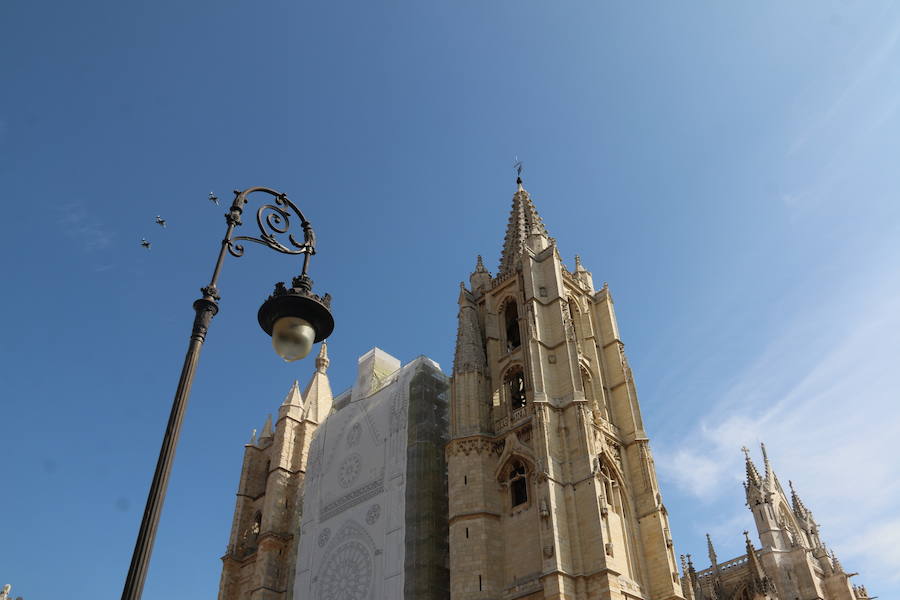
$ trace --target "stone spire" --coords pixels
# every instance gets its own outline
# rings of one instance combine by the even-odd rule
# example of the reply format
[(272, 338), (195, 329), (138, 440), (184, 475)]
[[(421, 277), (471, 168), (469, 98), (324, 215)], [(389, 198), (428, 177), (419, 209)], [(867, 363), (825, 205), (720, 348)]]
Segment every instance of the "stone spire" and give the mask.
[(843, 574), (844, 572), (842, 565), (838, 559), (836, 555), (832, 549), (831, 553), (833, 569), (836, 574)]
[(747, 478), (746, 485), (760, 486), (762, 482), (762, 479), (750, 456), (749, 450), (745, 445), (742, 449), (745, 456), (745, 462)]
[(749, 531), (745, 530), (743, 533), (745, 537), (745, 543), (748, 560), (754, 569), (758, 566), (754, 547), (752, 542), (749, 536)]
[(290, 417), (298, 421), (302, 419), (303, 399), (299, 387), (299, 383), (296, 379), (292, 385), (282, 404), (279, 408), (279, 420), (285, 417)]
[(687, 554), (687, 558), (688, 570), (690, 574), (690, 581), (693, 586), (694, 597), (698, 600), (703, 598), (702, 590), (698, 576), (694, 565), (692, 561), (692, 554)]
[(686, 600), (696, 600), (693, 592), (695, 588), (692, 573), (689, 567), (685, 555), (681, 553), (680, 558), (681, 569), (682, 571), (683, 593)]
[(718, 565), (717, 556), (710, 536), (707, 532), (706, 536), (708, 548), (708, 553), (712, 568), (718, 571)]
[(791, 497), (794, 513), (800, 518), (807, 521), (810, 511), (804, 504), (802, 500), (797, 493), (791, 480), (789, 480), (789, 485), (791, 492)]
[(517, 260), (530, 238), (539, 240), (539, 244), (531, 248), (536, 251), (549, 246), (549, 235), (528, 193), (522, 185), (521, 178), (517, 178), (518, 189), (514, 195), (498, 271), (498, 277), (514, 272)]
[(323, 340), (316, 361), (316, 370), (303, 395), (306, 405), (304, 413), (304, 419), (317, 424), (322, 423), (331, 411), (333, 398), (329, 379), (326, 372), (330, 362), (327, 353), (327, 345)]
[(316, 371), (324, 374), (327, 370), (330, 363), (327, 352), (327, 341), (323, 340), (320, 346), (320, 350), (315, 362), (316, 366)]
[(270, 413), (266, 420), (262, 431), (260, 435), (260, 441), (273, 437), (272, 422), (272, 417)]
[(576, 279), (582, 283), (593, 293), (593, 281), (591, 272), (586, 269), (582, 264), (580, 255), (575, 255), (575, 271), (574, 275)]
[(302, 397), (301, 393), (299, 389), (299, 381), (295, 379), (290, 390), (283, 401), (282, 406), (302, 406)]
[(482, 256), (478, 254), (475, 271), (470, 276), (470, 284), (473, 295), (480, 296), (485, 290), (490, 289), (492, 277), (485, 267), (483, 261)]
[(771, 583), (762, 566), (758, 560), (754, 546), (749, 536), (749, 531), (744, 530), (747, 557), (751, 578), (751, 584), (754, 591), (757, 592), (756, 598), (762, 597), (769, 598), (768, 593), (771, 589)]
[(763, 457), (764, 461), (765, 479), (766, 483), (771, 486), (774, 482), (774, 476), (769, 461), (766, 450), (765, 444), (761, 442), (760, 444)]
[(453, 371), (454, 375), (472, 371), (485, 372), (487, 365), (482, 335), (476, 308), (470, 293), (465, 288), (460, 282), (459, 311), (459, 318)]

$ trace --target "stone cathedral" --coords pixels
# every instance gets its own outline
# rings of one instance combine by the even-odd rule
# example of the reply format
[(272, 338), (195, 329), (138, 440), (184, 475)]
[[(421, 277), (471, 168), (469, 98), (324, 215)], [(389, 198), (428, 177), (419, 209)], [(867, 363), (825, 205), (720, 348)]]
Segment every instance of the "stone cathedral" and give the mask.
[[(460, 283), (458, 327), (452, 377), (447, 378), (436, 363), (423, 356), (406, 365), (375, 347), (360, 358), (353, 388), (334, 397), (327, 375), (328, 359), (324, 342), (304, 393), (295, 381), (277, 414), (246, 446), (234, 516), (220, 580), (220, 600), (865, 600), (865, 588), (850, 586), (837, 559), (826, 555), (810, 513), (800, 504), (784, 517), (783, 493), (766, 460), (766, 476), (759, 475), (748, 456), (748, 498), (765, 548), (757, 552), (747, 538), (748, 555), (719, 565), (710, 544), (712, 567), (697, 573), (690, 558), (677, 563), (668, 518), (608, 286), (595, 291), (592, 276), (576, 255), (574, 272), (568, 269), (519, 178), (496, 275), (489, 273), (479, 256), (468, 284)], [(799, 565), (827, 574), (821, 585), (810, 584)]]

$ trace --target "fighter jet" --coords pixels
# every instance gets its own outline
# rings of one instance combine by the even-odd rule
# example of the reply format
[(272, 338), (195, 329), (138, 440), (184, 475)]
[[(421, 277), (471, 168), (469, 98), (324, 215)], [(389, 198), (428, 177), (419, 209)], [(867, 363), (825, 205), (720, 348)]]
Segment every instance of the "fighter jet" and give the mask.
[(218, 206), (219, 204), (219, 200), (215, 194), (211, 191), (208, 196), (209, 201), (213, 203)]
[(165, 228), (166, 226), (166, 220), (157, 215), (155, 218), (155, 223)]
[(141, 238), (141, 243), (140, 241), (141, 246), (149, 250), (151, 247), (151, 242), (147, 241), (145, 238)]

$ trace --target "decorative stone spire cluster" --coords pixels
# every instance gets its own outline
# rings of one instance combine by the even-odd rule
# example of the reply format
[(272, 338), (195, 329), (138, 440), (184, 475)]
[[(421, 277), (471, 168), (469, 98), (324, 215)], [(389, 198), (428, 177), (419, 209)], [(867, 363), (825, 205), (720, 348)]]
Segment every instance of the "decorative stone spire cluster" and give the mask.
[(831, 554), (833, 569), (836, 574), (843, 574), (845, 573), (841, 563), (834, 552), (832, 550)]
[(530, 196), (522, 185), (521, 178), (517, 178), (517, 184), (518, 188), (513, 197), (513, 202), (506, 233), (498, 271), (498, 276), (506, 275), (515, 271), (518, 258), (527, 246), (529, 239), (535, 236), (544, 240), (545, 244), (549, 243), (549, 235), (536, 209)]
[(789, 480), (789, 485), (791, 492), (792, 507), (794, 512), (797, 517), (805, 521), (810, 520), (810, 510), (806, 507), (796, 491), (791, 480)]
[(762, 479), (758, 471), (750, 457), (749, 449), (745, 446), (741, 448), (745, 456), (745, 462), (747, 479), (745, 485), (761, 486)]
[(745, 455), (746, 470), (747, 478), (744, 484), (747, 500), (747, 505), (751, 507), (764, 503), (770, 502), (770, 498), (774, 492), (775, 485), (775, 479), (766, 452), (764, 444), (761, 444), (762, 453), (764, 458), (764, 475), (761, 475), (757, 468), (750, 457), (749, 450), (745, 447), (741, 448)]

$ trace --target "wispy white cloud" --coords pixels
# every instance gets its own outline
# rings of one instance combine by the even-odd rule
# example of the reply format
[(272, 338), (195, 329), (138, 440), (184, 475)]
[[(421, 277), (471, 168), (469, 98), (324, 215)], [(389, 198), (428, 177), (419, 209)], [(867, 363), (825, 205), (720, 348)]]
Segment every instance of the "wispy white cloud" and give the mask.
[[(826, 542), (836, 549), (848, 569), (873, 575), (896, 580), (900, 571), (900, 459), (895, 446), (900, 437), (900, 369), (896, 368), (900, 349), (900, 313), (896, 306), (900, 291), (900, 272), (883, 266), (900, 264), (900, 252), (895, 252), (851, 276), (829, 296), (808, 299), (812, 309), (798, 314), (785, 313), (778, 335), (735, 380), (713, 410), (686, 437), (682, 447), (665, 449), (658, 457), (661, 476), (704, 503), (735, 499), (735, 480), (744, 476), (740, 446), (765, 441), (775, 469), (784, 484), (791, 478), (820, 523)], [(710, 517), (699, 516), (696, 526), (713, 532), (731, 524), (710, 510)], [(753, 521), (745, 510), (744, 527)], [(739, 535), (741, 526), (736, 526), (731, 536)]]
[(60, 206), (59, 211), (58, 223), (68, 237), (80, 245), (82, 249), (89, 252), (107, 248), (112, 243), (113, 234), (106, 230), (100, 221), (90, 216), (83, 203), (79, 202), (71, 202)]
[[(825, 108), (814, 115), (802, 132), (795, 138), (788, 151), (789, 156), (797, 153), (809, 143), (840, 123), (850, 119), (854, 121), (862, 120), (870, 124), (866, 129), (872, 129), (871, 125), (884, 121), (886, 111), (892, 111), (896, 104), (896, 96), (886, 98), (886, 106), (872, 111), (860, 111), (860, 104), (868, 105), (871, 99), (884, 96), (871, 93), (871, 86), (883, 86), (886, 73), (896, 69), (896, 56), (900, 42), (900, 20), (891, 14), (894, 7), (889, 6), (882, 16), (888, 22), (893, 21), (892, 26), (885, 36), (864, 36), (862, 41), (847, 59), (847, 76), (842, 86), (833, 94), (824, 96), (828, 103)], [(883, 28), (884, 20), (875, 20), (875, 26), (879, 29)], [(816, 106), (805, 102), (804, 105)]]

